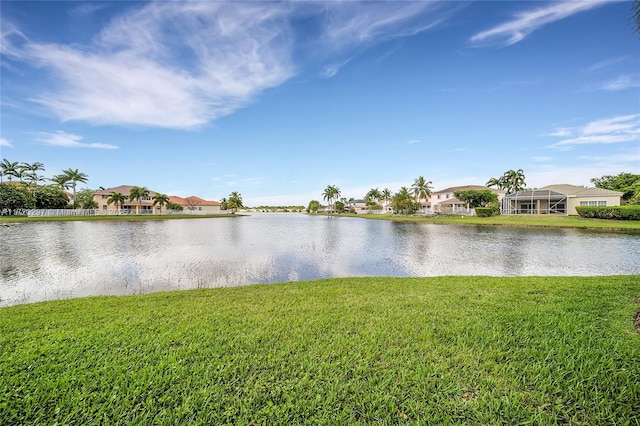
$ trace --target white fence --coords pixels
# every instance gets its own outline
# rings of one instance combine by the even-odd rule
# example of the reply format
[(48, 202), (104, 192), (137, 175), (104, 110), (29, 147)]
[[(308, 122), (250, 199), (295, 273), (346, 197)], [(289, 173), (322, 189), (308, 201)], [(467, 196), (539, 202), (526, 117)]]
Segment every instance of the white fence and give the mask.
[[(136, 212), (128, 209), (112, 209), (108, 210), (94, 209), (3, 209), (0, 213), (1, 216), (16, 216), (39, 217), (83, 216), (95, 216), (118, 215), (136, 215)], [(165, 214), (180, 215), (184, 214), (191, 215), (205, 214), (204, 212), (198, 211), (192, 211), (186, 209), (182, 211), (174, 210), (167, 210), (162, 212), (161, 214)], [(152, 214), (150, 213), (140, 213), (143, 214)], [(160, 214), (159, 212), (154, 214)]]

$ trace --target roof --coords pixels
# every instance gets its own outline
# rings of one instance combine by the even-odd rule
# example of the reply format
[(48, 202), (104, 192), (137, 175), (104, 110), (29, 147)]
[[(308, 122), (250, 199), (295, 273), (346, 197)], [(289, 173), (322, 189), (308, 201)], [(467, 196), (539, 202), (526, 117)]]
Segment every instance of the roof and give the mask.
[[(109, 188), (103, 190), (97, 191), (92, 194), (97, 195), (110, 195), (112, 192), (121, 193), (125, 195), (129, 195), (130, 193), (131, 188), (135, 186), (131, 185), (120, 185), (120, 186)], [(157, 193), (155, 191), (149, 190), (149, 196), (152, 197)]]
[(220, 206), (220, 203), (216, 201), (205, 200), (199, 197), (195, 196), (190, 196), (185, 198), (177, 196), (170, 196), (169, 198), (170, 202), (180, 205), (185, 206)]
[(558, 192), (547, 189), (537, 189), (533, 190), (521, 191), (507, 195), (504, 199), (540, 199), (557, 200), (561, 200), (567, 197), (567, 195), (563, 193)]
[(451, 198), (443, 201), (438, 204), (440, 206), (455, 205), (457, 204), (466, 205), (467, 203), (460, 200), (456, 198)]
[(560, 184), (558, 185), (550, 185), (533, 190), (521, 191), (509, 195), (505, 198), (512, 199), (516, 198), (521, 199), (527, 198), (530, 199), (544, 199), (559, 200), (568, 197), (591, 197), (614, 196), (622, 197), (623, 193), (600, 188), (588, 188), (583, 186), (579, 186), (566, 184)]
[(555, 185), (549, 185), (538, 189), (546, 189), (577, 197), (617, 196), (622, 196), (624, 193), (601, 188), (590, 188), (583, 186), (579, 186), (567, 184), (557, 184)]
[(492, 192), (500, 194), (500, 193), (504, 194), (504, 190), (499, 190), (485, 186), (479, 185), (465, 185), (463, 186), (459, 186), (451, 187), (441, 190), (432, 192), (432, 195), (437, 194), (452, 193), (457, 191), (466, 190), (491, 190)]

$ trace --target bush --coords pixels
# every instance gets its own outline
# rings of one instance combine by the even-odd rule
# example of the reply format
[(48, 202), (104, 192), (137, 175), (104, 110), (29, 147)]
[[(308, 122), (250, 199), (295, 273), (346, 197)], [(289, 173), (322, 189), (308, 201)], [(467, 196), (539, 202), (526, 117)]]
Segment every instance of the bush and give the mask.
[(640, 220), (640, 205), (626, 205), (624, 206), (579, 206), (575, 208), (580, 217), (589, 218), (624, 220)]
[(476, 207), (475, 210), (476, 216), (481, 217), (489, 217), (497, 215), (500, 213), (498, 208), (494, 206), (490, 206), (492, 207)]
[(2, 215), (12, 215), (13, 210), (26, 209), (30, 207), (31, 199), (23, 187), (19, 187), (18, 185), (10, 183), (0, 184), (0, 210)]

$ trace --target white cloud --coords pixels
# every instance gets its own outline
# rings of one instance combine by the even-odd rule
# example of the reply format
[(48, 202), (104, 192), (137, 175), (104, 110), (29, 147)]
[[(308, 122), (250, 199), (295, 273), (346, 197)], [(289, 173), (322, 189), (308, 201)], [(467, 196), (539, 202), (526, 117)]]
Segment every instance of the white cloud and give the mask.
[(69, 148), (83, 148), (106, 149), (116, 149), (119, 147), (111, 144), (97, 143), (91, 143), (81, 142), (84, 138), (78, 135), (67, 133), (62, 131), (58, 131), (53, 133), (43, 132), (36, 133), (36, 140), (47, 145)]
[(616, 79), (605, 83), (602, 87), (603, 90), (612, 91), (618, 91), (623, 90), (640, 87), (640, 78), (632, 76), (626, 75), (621, 75)]
[(0, 138), (0, 146), (8, 147), (12, 147), (12, 145), (9, 140), (8, 140), (4, 138)]
[(552, 160), (552, 157), (546, 156), (536, 156), (532, 158), (534, 159), (533, 160), (537, 162), (548, 162)]
[(571, 135), (574, 131), (570, 128), (560, 128), (550, 133), (545, 135), (546, 136), (566, 137)]
[[(32, 42), (10, 23), (3, 23), (2, 53), (12, 60), (30, 63), (48, 72), (47, 91), (35, 91), (30, 100), (45, 106), (62, 120), (77, 120), (97, 124), (135, 125), (181, 129), (198, 127), (246, 106), (265, 90), (280, 85), (295, 74), (294, 54), (309, 52), (327, 62), (323, 76), (329, 79), (350, 61), (337, 58), (374, 41), (413, 34), (432, 27), (440, 18), (426, 19), (425, 12), (434, 8), (435, 2), (198, 2), (153, 2), (130, 7), (114, 19), (87, 45)], [(291, 22), (302, 16), (317, 21), (315, 39), (297, 38)], [(71, 14), (94, 13), (97, 6), (72, 8)]]
[(610, 0), (596, 0), (587, 2), (583, 1), (564, 1), (544, 7), (517, 13), (512, 20), (476, 34), (470, 38), (471, 43), (476, 44), (497, 44), (506, 46), (514, 44), (522, 40), (541, 27), (545, 25), (568, 17), (574, 14), (595, 8), (610, 2)]
[(631, 58), (628, 56), (620, 56), (622, 57), (609, 58), (595, 63), (588, 68), (587, 71), (592, 72), (599, 72), (610, 68), (619, 63), (624, 62), (629, 60)]
[(557, 142), (550, 146), (556, 148), (569, 148), (576, 145), (589, 144), (608, 144), (635, 141), (640, 139), (640, 114), (627, 115), (598, 120), (589, 123), (582, 128), (571, 131), (565, 128), (566, 132), (561, 136), (573, 136)]
[(417, 140), (413, 139), (408, 141), (408, 144), (418, 144), (423, 142), (421, 140)]
[(429, 17), (425, 16), (425, 12), (432, 10), (438, 2), (326, 2), (327, 25), (324, 30), (324, 42), (331, 45), (335, 50), (362, 44), (378, 39), (387, 39), (412, 35), (432, 28), (441, 22), (443, 18), (439, 16)]
[(264, 3), (184, 2), (158, 2), (149, 4), (111, 21), (91, 46), (27, 43), (18, 56), (52, 71), (55, 84), (50, 92), (36, 96), (32, 100), (47, 106), (62, 120), (80, 120), (98, 124), (125, 124), (172, 128), (191, 128), (231, 113), (249, 102), (264, 89), (279, 85), (293, 74), (290, 62), (290, 42), (286, 22), (282, 18), (288, 12), (285, 6)]

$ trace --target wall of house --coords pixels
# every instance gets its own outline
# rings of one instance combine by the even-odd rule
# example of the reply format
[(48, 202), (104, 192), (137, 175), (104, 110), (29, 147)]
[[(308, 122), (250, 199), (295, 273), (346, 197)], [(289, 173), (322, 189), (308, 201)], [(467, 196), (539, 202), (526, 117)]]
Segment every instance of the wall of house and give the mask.
[(606, 206), (619, 206), (621, 197), (617, 196), (592, 196), (588, 197), (569, 197), (569, 208), (568, 215), (578, 215), (576, 207), (581, 205), (581, 202), (594, 203), (590, 205), (603, 205), (602, 202)]

